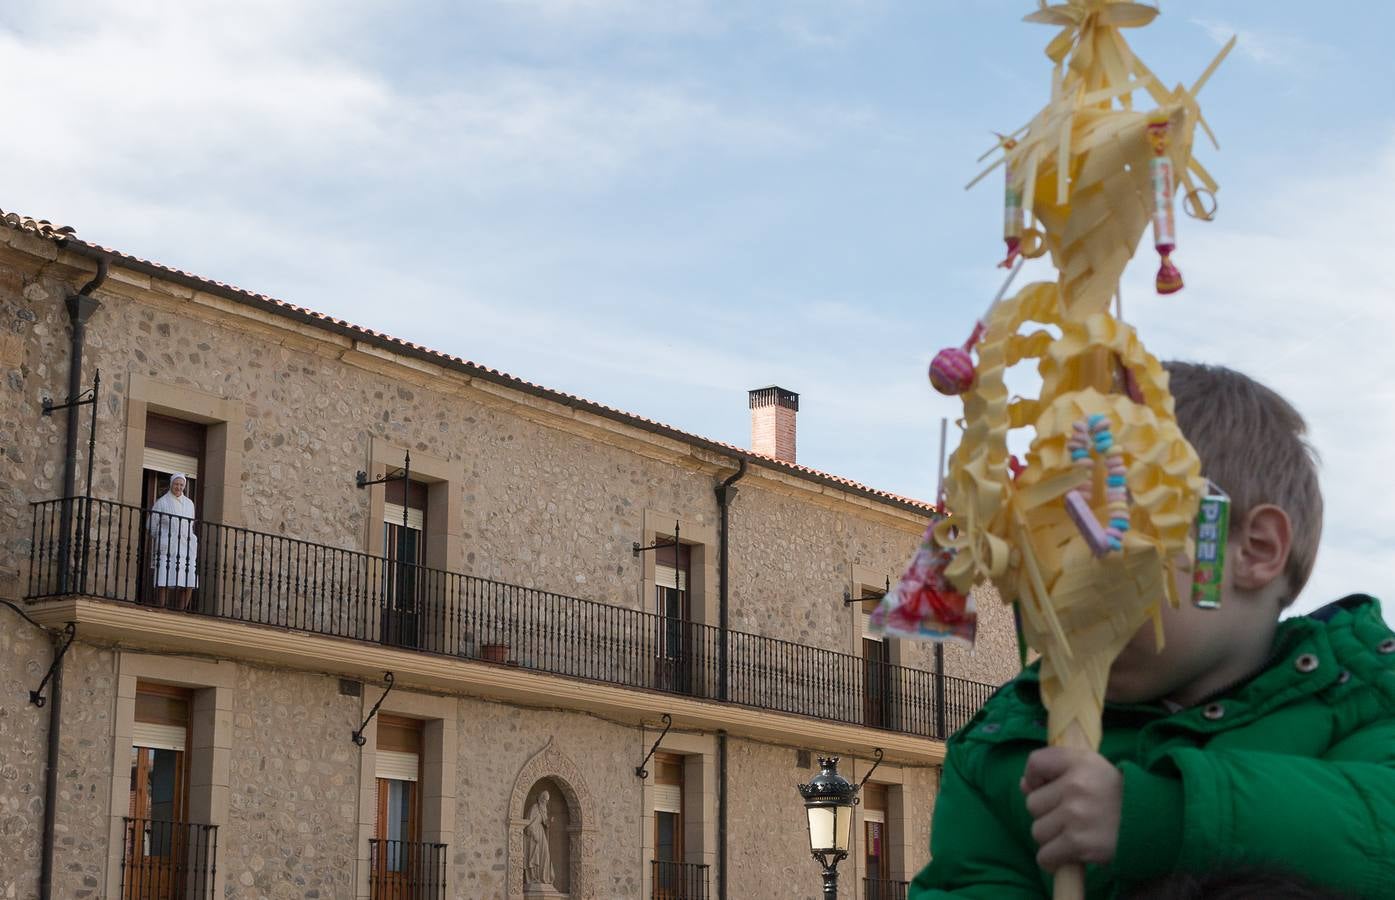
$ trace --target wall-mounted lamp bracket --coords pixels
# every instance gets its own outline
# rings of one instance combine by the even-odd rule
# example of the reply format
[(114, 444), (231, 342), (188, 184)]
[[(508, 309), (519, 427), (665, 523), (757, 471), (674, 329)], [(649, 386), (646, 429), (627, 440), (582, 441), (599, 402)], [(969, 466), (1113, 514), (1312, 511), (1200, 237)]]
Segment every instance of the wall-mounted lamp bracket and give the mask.
[(884, 755), (882, 748), (874, 748), (875, 757), (875, 761), (873, 765), (864, 776), (859, 783), (858, 787), (859, 799), (861, 794), (861, 791), (872, 775), (882, 762)]
[(890, 578), (887, 575), (885, 593), (879, 597), (854, 597), (849, 589), (844, 590), (843, 600), (845, 607), (856, 602), (860, 603), (869, 600), (875, 600), (879, 601), (889, 594), (891, 590)]
[(679, 539), (680, 533), (679, 523), (676, 519), (672, 541), (661, 542), (656, 538), (654, 543), (647, 546), (642, 545), (638, 542), (634, 542), (632, 546), (633, 556), (638, 557), (641, 553), (670, 547), (677, 548), (680, 543)]
[(394, 687), (394, 673), (388, 670), (384, 675), (386, 686), (382, 695), (374, 705), (359, 728), (352, 733), (352, 741), (360, 747), (364, 746), (367, 740), (363, 733), (378, 711), (383, 702)]
[(649, 773), (646, 767), (648, 763), (656, 753), (660, 744), (671, 728), (672, 724), (672, 719), (670, 715), (666, 713), (661, 716), (665, 726), (663, 731), (656, 740), (642, 763), (636, 767), (635, 772), (636, 776), (642, 779), (648, 779)]
[(360, 489), (364, 489), (370, 486), (400, 481), (410, 481), (410, 454), (408, 450), (405, 454), (404, 467), (396, 469), (380, 478), (369, 480), (367, 472), (362, 470), (356, 472), (356, 486)]
[(49, 668), (37, 689), (29, 691), (29, 699), (32, 704), (41, 708), (46, 704), (47, 699), (43, 694), (44, 688), (52, 677), (75, 638), (76, 627), (74, 622), (68, 622), (62, 631), (67, 637), (66, 641), (59, 647)]

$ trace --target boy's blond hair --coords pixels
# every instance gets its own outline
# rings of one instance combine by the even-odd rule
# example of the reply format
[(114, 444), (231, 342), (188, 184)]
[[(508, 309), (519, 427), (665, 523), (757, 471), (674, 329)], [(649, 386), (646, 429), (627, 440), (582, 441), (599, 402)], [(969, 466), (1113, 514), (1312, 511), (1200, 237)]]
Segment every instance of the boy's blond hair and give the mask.
[(1285, 606), (1295, 600), (1312, 572), (1321, 533), (1324, 504), (1317, 476), (1316, 454), (1307, 438), (1307, 423), (1294, 407), (1274, 391), (1243, 374), (1224, 367), (1170, 361), (1163, 364), (1169, 374), (1178, 425), (1201, 459), (1202, 473), (1231, 496), (1231, 522), (1239, 521), (1258, 505), (1271, 504), (1285, 510), (1292, 523), (1292, 543), (1286, 569)]

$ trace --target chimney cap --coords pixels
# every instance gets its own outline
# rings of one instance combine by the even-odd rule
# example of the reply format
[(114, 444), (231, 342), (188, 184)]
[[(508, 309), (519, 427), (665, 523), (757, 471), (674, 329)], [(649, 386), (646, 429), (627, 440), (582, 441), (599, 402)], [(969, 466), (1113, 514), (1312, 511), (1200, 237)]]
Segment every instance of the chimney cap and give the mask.
[(780, 406), (798, 412), (799, 404), (799, 395), (792, 391), (772, 384), (761, 388), (751, 389), (749, 393), (749, 405), (751, 409), (768, 406)]

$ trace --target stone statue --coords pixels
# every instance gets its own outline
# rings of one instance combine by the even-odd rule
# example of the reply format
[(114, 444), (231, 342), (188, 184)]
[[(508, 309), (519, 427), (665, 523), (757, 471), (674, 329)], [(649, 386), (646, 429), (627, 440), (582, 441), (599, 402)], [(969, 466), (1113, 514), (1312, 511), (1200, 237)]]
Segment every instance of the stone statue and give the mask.
[(525, 850), (524, 879), (525, 885), (551, 886), (554, 881), (554, 872), (550, 856), (548, 807), (550, 794), (545, 789), (539, 795), (529, 812), (524, 825)]

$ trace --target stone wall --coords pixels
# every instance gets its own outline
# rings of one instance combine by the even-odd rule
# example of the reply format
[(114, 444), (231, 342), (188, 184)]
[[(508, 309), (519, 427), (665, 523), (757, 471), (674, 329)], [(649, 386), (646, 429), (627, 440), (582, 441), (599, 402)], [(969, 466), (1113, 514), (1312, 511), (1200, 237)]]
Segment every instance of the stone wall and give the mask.
[[(228, 816), (218, 833), (218, 863), (230, 898), (344, 898), (354, 896), (359, 791), (358, 749), (348, 739), (358, 722), (359, 699), (341, 696), (334, 677), (242, 664), (236, 670)], [(656, 734), (580, 713), (523, 708), (462, 697), (456, 698), (457, 734), (455, 834), (448, 853), (458, 896), (481, 900), (506, 897), (511, 822), (523, 812), (510, 809), (516, 781), (532, 759), (543, 751), (563, 755), (575, 768), (567, 775), (581, 800), (589, 890), (575, 900), (642, 900), (647, 859), (643, 784), (634, 771)], [(68, 657), (59, 787), (55, 897), (77, 899), (107, 897), (108, 822), (115, 776), (119, 795), (126, 770), (113, 771), (112, 722), (116, 700), (114, 652), (77, 641)], [(816, 898), (819, 879), (807, 853), (803, 811), (794, 786), (815, 773), (796, 765), (796, 748), (729, 740), (729, 881), (732, 898)], [(0, 856), (0, 898), (36, 898), (45, 712), (8, 700), (0, 709), (0, 830), (12, 851)], [(11, 629), (0, 632), (0, 682), (9, 697), (25, 696), (47, 666), (45, 642)], [(905, 767), (906, 826), (916, 868), (925, 862), (934, 770)], [(854, 880), (853, 862), (845, 865), (845, 882)]]
[[(370, 493), (354, 488), (353, 474), (406, 449), (449, 474), (453, 518), (439, 525), (452, 535), (445, 565), (452, 570), (613, 604), (652, 609), (644, 584), (645, 561), (630, 550), (673, 516), (682, 516), (686, 535), (716, 534), (715, 483), (732, 471), (730, 461), (608, 421), (594, 423), (558, 404), (427, 369), (416, 371), (288, 319), (236, 309), (227, 301), (118, 269), (98, 295), (103, 304), (89, 326), (84, 384), (99, 367), (103, 380), (93, 494), (109, 500), (129, 496), (128, 416), (138, 382), (158, 383), (238, 410), (227, 445), (236, 522), (250, 528), (341, 548), (369, 550), (382, 525), (371, 521)], [(346, 737), (358, 723), (360, 700), (340, 696), (331, 677), (240, 665), (235, 688), (228, 820), (218, 836), (227, 897), (352, 897), (360, 798), (356, 750)], [(841, 603), (854, 567), (895, 574), (904, 566), (924, 523), (890, 506), (753, 465), (731, 505), (731, 603), (733, 628), (844, 654), (857, 647), (854, 612)], [(645, 867), (643, 791), (633, 772), (653, 735), (579, 713), (524, 708), (459, 698), (456, 833), (450, 853), (460, 897), (501, 897), (508, 877), (510, 793), (519, 770), (550, 741), (575, 761), (592, 799), (593, 897), (641, 898)], [(83, 280), (57, 265), (52, 244), (0, 228), (0, 598), (22, 598), (30, 553), (29, 503), (61, 494), (64, 414), (40, 416), (41, 400), (67, 394), (68, 324), (61, 299)], [(113, 651), (79, 642), (69, 656), (65, 693), (58, 831), (60, 897), (98, 897), (103, 890), (112, 799), (115, 680)], [(794, 749), (731, 740), (731, 897), (813, 897), (816, 889), (793, 785), (811, 774), (794, 766)], [(33, 896), (36, 884), (46, 714), (25, 702), (49, 663), (47, 640), (21, 623), (0, 631), (0, 837), (20, 851), (0, 857), (0, 898)], [(949, 673), (996, 684), (1017, 670), (1009, 613), (997, 604), (984, 604), (979, 648), (972, 655), (953, 647), (945, 653)], [(932, 649), (914, 644), (901, 649), (903, 663), (928, 669)], [(927, 770), (906, 770), (920, 790), (930, 783)], [(909, 815), (929, 825), (929, 803)]]
[[(124, 461), (132, 380), (137, 377), (230, 401), (246, 415), (230, 441), (240, 461), (227, 488), (240, 496), (241, 525), (344, 549), (370, 549), (382, 528), (369, 522), (370, 492), (355, 489), (353, 473), (405, 449), (440, 461), (451, 478), (456, 514), (450, 523), (428, 517), (428, 530), (444, 529), (459, 538), (442, 564), (452, 570), (607, 603), (653, 608), (643, 586), (645, 559), (630, 553), (632, 542), (644, 539), (644, 511), (678, 516), (713, 530), (718, 513), (713, 488), (725, 471), (661, 458), (620, 434), (567, 430), (567, 412), (533, 398), (476, 390), (454, 375), (429, 379), (375, 370), (349, 344), (269, 316), (241, 323), (191, 300), (187, 289), (146, 279), (147, 291), (131, 285), (142, 278), (118, 270), (98, 294), (103, 304), (89, 325), (85, 380), (100, 367), (104, 382), (94, 494), (105, 499), (133, 495)], [(802, 492), (754, 466), (731, 504), (732, 627), (841, 653), (854, 649), (843, 597), (854, 564), (887, 574), (901, 571), (914, 547), (924, 521), (864, 500), (841, 502), (826, 490)], [(38, 416), (40, 398), (66, 393), (67, 326), (61, 298), (73, 283), (17, 269), (14, 253), (0, 260), (0, 318), (9, 333), (7, 380), (0, 398), (0, 595), (16, 596), (29, 549), (28, 502), (60, 494), (63, 415)], [(985, 603), (980, 644), (973, 656), (952, 648), (946, 657), (948, 673), (998, 683), (1016, 671), (1015, 647), (1006, 610)], [(930, 648), (915, 645), (902, 650), (905, 664), (929, 667)], [(9, 232), (11, 242), (34, 244), (34, 239)], [(203, 477), (205, 492), (217, 472)]]
[(52, 659), (51, 645), (46, 635), (7, 609), (0, 609), (0, 842), (8, 851), (0, 854), (0, 898), (27, 898), (35, 895), (39, 873), (41, 820), (42, 816), (48, 708), (39, 708), (29, 703), (29, 691), (37, 687)]
[(228, 822), (219, 835), (219, 864), (231, 897), (306, 898), (313, 889), (322, 898), (353, 896), (353, 871), (357, 838), (358, 752), (349, 735), (360, 724), (358, 699), (338, 695), (336, 678), (240, 665), (236, 686)]

